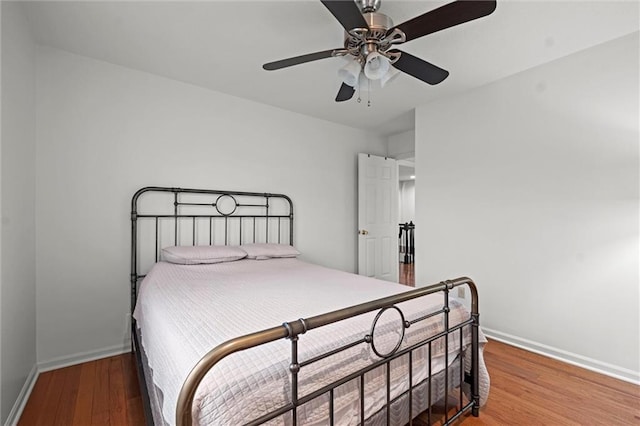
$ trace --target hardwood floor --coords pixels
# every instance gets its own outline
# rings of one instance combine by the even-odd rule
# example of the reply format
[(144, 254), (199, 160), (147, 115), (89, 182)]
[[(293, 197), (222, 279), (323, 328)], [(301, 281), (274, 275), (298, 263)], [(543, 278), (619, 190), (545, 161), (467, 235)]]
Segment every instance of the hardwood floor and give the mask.
[(490, 394), (486, 406), (481, 408), (479, 417), (466, 416), (460, 423), (465, 426), (484, 425), (640, 425), (640, 386), (625, 382), (495, 341), (490, 341), (485, 348), (484, 355), (491, 382)]
[(60, 425), (71, 426), (109, 425), (113, 426), (144, 425), (144, 417), (141, 396), (138, 384), (135, 361), (133, 354), (123, 354), (56, 370), (40, 374), (18, 424), (20, 426)]
[[(487, 425), (640, 425), (640, 387), (491, 340), (485, 350), (485, 359), (491, 378), (491, 389), (487, 405), (481, 409), (480, 417), (464, 416), (458, 424), (466, 426)], [(86, 425), (137, 426), (145, 423), (133, 356), (125, 354), (44, 373), (40, 375), (19, 422), (20, 426), (43, 425)], [(423, 414), (414, 424), (420, 426), (425, 425)]]
[(415, 288), (415, 263), (407, 264), (400, 262), (399, 265), (399, 283), (407, 285)]

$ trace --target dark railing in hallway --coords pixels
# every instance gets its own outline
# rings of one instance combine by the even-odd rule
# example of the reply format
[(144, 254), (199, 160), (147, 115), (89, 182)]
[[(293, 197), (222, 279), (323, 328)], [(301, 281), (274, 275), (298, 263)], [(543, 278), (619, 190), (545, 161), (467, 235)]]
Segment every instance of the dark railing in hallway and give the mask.
[(414, 241), (414, 233), (415, 225), (412, 221), (404, 224), (399, 224), (399, 242), (400, 254), (404, 253), (404, 258), (401, 262), (405, 264), (410, 264), (414, 263), (414, 256), (415, 252)]
[(412, 221), (404, 224), (399, 224), (399, 250), (400, 254), (399, 265), (399, 283), (414, 287), (415, 283), (414, 254), (415, 256), (414, 237), (415, 224)]

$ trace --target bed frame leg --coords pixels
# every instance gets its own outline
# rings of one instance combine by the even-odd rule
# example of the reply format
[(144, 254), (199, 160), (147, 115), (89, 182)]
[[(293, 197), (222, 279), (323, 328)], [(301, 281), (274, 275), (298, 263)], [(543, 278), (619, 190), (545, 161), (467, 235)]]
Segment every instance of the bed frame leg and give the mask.
[(473, 402), (472, 415), (478, 418), (479, 414), (480, 405), (479, 382), (479, 314), (477, 310), (477, 300), (476, 302), (476, 306), (472, 308), (471, 316), (473, 320), (472, 327), (472, 349), (471, 372), (472, 381), (471, 382), (471, 395)]

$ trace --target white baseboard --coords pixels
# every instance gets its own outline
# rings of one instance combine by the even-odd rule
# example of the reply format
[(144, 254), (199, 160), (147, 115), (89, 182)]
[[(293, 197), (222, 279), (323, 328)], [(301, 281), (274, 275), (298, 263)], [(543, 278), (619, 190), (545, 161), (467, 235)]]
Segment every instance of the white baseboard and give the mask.
[(600, 361), (543, 344), (515, 336), (495, 330), (489, 329), (483, 326), (482, 330), (486, 337), (545, 356), (612, 377), (618, 379), (638, 385), (640, 385), (640, 371), (635, 371)]
[(5, 423), (5, 426), (15, 426), (18, 422), (38, 377), (39, 373), (36, 364), (34, 364), (9, 414)]
[(38, 372), (44, 372), (65, 367), (112, 356), (119, 355), (131, 351), (131, 346), (128, 344), (117, 345), (92, 351), (83, 352), (67, 356), (60, 357), (38, 363)]

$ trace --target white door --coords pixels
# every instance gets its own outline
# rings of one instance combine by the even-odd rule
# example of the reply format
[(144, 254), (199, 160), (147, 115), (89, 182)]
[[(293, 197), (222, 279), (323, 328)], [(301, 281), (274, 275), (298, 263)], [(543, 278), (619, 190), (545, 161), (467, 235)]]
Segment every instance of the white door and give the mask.
[(358, 274), (390, 281), (398, 282), (398, 172), (396, 160), (367, 154), (359, 153), (358, 158), (358, 196), (359, 200), (358, 213), (359, 264), (358, 269)]

